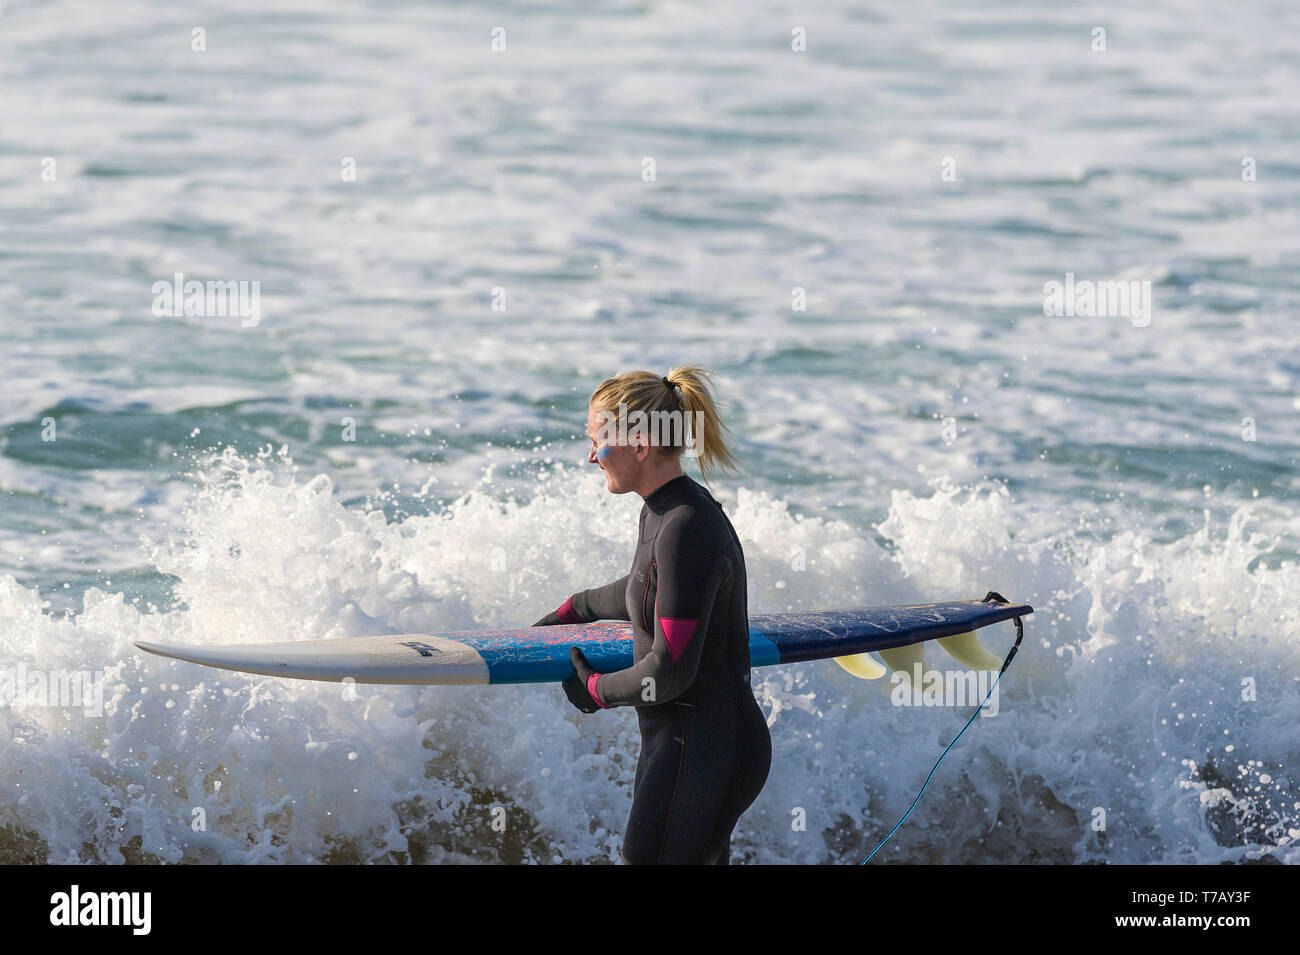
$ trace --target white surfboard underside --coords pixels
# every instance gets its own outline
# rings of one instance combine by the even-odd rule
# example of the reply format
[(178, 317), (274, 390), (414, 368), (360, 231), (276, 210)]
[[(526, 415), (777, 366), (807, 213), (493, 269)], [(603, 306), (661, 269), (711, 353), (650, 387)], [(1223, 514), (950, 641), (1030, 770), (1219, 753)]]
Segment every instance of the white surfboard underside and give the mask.
[(233, 644), (206, 646), (179, 646), (138, 642), (134, 645), (148, 652), (172, 658), (225, 669), (272, 676), (339, 682), (350, 679), (359, 684), (456, 685), (486, 685), (490, 682), (487, 664), (476, 650), (461, 642), (432, 635), (410, 634), (264, 644)]

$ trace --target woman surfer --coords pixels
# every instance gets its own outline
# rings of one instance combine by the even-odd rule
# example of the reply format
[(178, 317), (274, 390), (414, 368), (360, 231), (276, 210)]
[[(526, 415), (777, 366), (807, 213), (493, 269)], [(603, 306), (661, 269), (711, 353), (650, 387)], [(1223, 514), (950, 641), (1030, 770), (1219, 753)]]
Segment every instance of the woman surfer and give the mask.
[(622, 855), (624, 863), (728, 864), (733, 827), (762, 789), (770, 769), (771, 745), (767, 725), (751, 689), (745, 565), (739, 538), (720, 505), (704, 487), (682, 471), (681, 458), (689, 445), (698, 457), (704, 479), (716, 466), (737, 471), (703, 368), (683, 366), (662, 377), (645, 371), (624, 373), (601, 383), (590, 398), (587, 432), (592, 442), (588, 460), (601, 466), (612, 494), (636, 492), (643, 497), (638, 542), (629, 574), (613, 583), (573, 595), (536, 625), (580, 623), (604, 619), (630, 620), (634, 631), (633, 666), (617, 672), (595, 673), (577, 646), (570, 649), (576, 675), (563, 685), (570, 700), (584, 714), (618, 706), (635, 706), (642, 740)]

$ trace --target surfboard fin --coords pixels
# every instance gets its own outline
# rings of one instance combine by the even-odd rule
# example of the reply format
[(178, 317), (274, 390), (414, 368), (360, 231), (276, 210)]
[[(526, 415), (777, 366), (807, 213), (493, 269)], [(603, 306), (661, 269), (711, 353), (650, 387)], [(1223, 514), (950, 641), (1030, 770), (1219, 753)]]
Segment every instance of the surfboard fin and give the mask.
[(910, 683), (916, 671), (915, 668), (918, 664), (924, 681), (927, 670), (924, 656), (923, 643), (918, 642), (913, 644), (879, 651), (881, 657), (887, 666), (892, 670), (901, 672)]
[(998, 670), (1002, 662), (987, 650), (982, 644), (973, 630), (963, 633), (941, 638), (937, 641), (946, 652), (964, 666), (974, 670)]
[(868, 652), (833, 658), (835, 662), (852, 675), (861, 679), (876, 679), (882, 677), (887, 672), (887, 668), (874, 659)]

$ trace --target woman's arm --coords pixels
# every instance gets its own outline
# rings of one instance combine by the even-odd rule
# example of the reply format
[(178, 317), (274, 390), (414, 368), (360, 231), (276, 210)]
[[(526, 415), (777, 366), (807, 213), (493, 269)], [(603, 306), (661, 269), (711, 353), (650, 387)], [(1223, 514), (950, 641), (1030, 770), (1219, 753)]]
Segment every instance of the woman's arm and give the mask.
[(630, 574), (609, 584), (578, 593), (567, 599), (559, 608), (537, 622), (533, 626), (582, 623), (605, 619), (631, 620), (626, 608), (626, 591)]
[(717, 595), (729, 591), (734, 573), (733, 563), (716, 549), (695, 522), (686, 517), (670, 522), (661, 530), (655, 546), (657, 580), (652, 651), (630, 668), (612, 673), (589, 675), (586, 686), (596, 704), (606, 708), (619, 705), (644, 705), (667, 702), (683, 693), (694, 681)]

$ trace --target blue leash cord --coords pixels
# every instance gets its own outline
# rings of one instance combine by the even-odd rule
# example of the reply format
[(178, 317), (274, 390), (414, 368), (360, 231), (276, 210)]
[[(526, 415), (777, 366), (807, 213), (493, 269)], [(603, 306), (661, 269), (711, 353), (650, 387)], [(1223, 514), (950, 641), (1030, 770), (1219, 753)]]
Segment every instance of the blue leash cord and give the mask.
[[(986, 697), (969, 720), (941, 755), (930, 772), (912, 804), (889, 833), (858, 865), (864, 865), (877, 853), (901, 826), (919, 802), (942, 760), (952, 749), (978, 716), (996, 688), (1015, 655), (1023, 637), (1023, 628), (1020, 616), (1014, 619), (1017, 633), (1016, 639)], [(992, 591), (984, 600), (996, 599), (1003, 603), (1008, 602)]]

